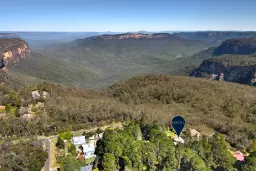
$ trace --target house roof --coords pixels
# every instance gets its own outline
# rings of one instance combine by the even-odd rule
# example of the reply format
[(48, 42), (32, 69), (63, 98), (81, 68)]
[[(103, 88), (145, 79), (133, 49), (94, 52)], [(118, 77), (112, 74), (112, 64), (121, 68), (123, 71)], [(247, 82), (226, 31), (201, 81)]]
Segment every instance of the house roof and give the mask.
[(78, 145), (80, 145), (86, 143), (85, 136), (76, 136), (78, 137), (73, 137), (72, 140), (73, 140), (73, 144)]
[(184, 139), (180, 138), (182, 137), (175, 136), (174, 139), (174, 141), (184, 143)]
[(87, 153), (84, 155), (85, 159), (89, 159), (90, 158), (95, 157), (97, 156), (93, 153)]
[(242, 153), (238, 151), (237, 152), (233, 152), (232, 154), (234, 158), (235, 157), (238, 161), (244, 161), (245, 155)]
[(95, 152), (95, 148), (94, 144), (93, 144), (87, 143), (89, 144), (84, 144), (82, 145), (83, 149), (84, 154), (85, 153), (92, 152), (94, 153)]

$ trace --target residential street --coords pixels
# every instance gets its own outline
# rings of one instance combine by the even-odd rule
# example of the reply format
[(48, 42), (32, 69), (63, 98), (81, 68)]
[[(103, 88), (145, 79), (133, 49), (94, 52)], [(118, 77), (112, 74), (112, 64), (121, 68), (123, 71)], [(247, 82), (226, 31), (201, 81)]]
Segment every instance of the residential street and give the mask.
[[(51, 168), (51, 164), (50, 161), (52, 156), (50, 155), (52, 154), (51, 147), (51, 141), (55, 138), (59, 136), (57, 135), (52, 135), (54, 136), (46, 137), (38, 137), (38, 140), (41, 141), (42, 141), (46, 148), (48, 153), (48, 158), (45, 163), (45, 165), (43, 169), (40, 171), (48, 171), (57, 170), (57, 167), (53, 168)], [(70, 133), (75, 134), (82, 134), (84, 132), (88, 132), (95, 131), (99, 128), (104, 130), (109, 127), (113, 128), (122, 127), (122, 123), (116, 123), (108, 125), (107, 125), (100, 127), (99, 127), (88, 129), (84, 129), (76, 131), (73, 131)]]
[(48, 158), (45, 163), (44, 170), (45, 171), (50, 171), (50, 166), (51, 152), (51, 140), (49, 139), (41, 139), (41, 142), (42, 140), (47, 149), (48, 154)]

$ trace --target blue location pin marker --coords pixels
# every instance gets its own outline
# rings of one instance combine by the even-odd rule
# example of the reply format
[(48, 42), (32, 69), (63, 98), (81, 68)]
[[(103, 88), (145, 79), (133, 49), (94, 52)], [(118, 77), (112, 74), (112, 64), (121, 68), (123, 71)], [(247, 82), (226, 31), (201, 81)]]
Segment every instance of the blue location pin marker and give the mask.
[(179, 138), (180, 134), (185, 126), (186, 123), (184, 118), (181, 116), (175, 116), (172, 120), (172, 127), (173, 127), (175, 131)]

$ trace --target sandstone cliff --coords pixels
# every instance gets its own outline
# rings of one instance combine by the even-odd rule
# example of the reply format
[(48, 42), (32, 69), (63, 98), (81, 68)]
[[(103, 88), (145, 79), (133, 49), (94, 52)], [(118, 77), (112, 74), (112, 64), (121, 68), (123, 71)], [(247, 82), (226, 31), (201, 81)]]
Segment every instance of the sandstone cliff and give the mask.
[(208, 59), (203, 61), (199, 67), (195, 70), (193, 72), (190, 76), (203, 77), (210, 78), (215, 79), (213, 78), (219, 79), (221, 75), (223, 75), (225, 81), (241, 83), (242, 84), (251, 84), (252, 79), (255, 79), (256, 67), (256, 56), (244, 55), (223, 55), (214, 58)]
[(212, 79), (222, 80), (244, 84), (253, 84), (256, 77), (256, 54), (255, 56), (256, 50), (256, 38), (243, 38), (241, 39), (232, 39), (224, 41), (223, 43), (212, 52), (212, 58), (204, 60), (199, 67), (192, 72), (190, 76), (200, 77), (204, 77)]
[(15, 63), (19, 61), (22, 58), (29, 55), (30, 54), (30, 50), (27, 43), (24, 41), (18, 38), (12, 38), (10, 39), (0, 39), (0, 69), (2, 69), (7, 65), (11, 63)]

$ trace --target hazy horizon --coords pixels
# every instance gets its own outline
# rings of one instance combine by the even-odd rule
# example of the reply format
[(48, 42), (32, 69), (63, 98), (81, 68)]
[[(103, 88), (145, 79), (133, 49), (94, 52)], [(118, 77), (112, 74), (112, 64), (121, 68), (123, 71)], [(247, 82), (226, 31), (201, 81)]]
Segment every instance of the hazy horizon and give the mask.
[(71, 1), (65, 0), (40, 0), (36, 1), (32, 0), (26, 0), (22, 1), (16, 0), (9, 1), (3, 0), (0, 7), (4, 21), (1, 26), (1, 30), (10, 31), (18, 30), (19, 31), (33, 31), (37, 32), (41, 31), (48, 32), (104, 32), (108, 31), (117, 32), (133, 32), (139, 30), (148, 30), (152, 32), (157, 32), (169, 30), (190, 31), (222, 30), (224, 31), (237, 30), (241, 31), (256, 30), (256, 23), (253, 23), (256, 13), (255, 9), (256, 1), (252, 0), (199, 0), (136, 0), (85, 0), (75, 0)]
[(57, 31), (59, 30), (53, 31), (43, 31), (45, 30), (39, 31), (34, 31), (26, 30), (28, 31), (11, 30), (5, 31), (7, 30), (0, 30), (0, 33), (12, 33), (17, 32), (24, 33), (28, 32), (27, 33), (31, 32), (29, 33), (108, 33), (106, 32), (115, 33), (127, 33), (132, 32), (130, 33), (141, 32), (149, 32), (155, 33), (160, 32), (164, 33), (165, 32), (256, 32), (256, 30), (176, 30), (158, 31), (143, 30), (135, 31)]

